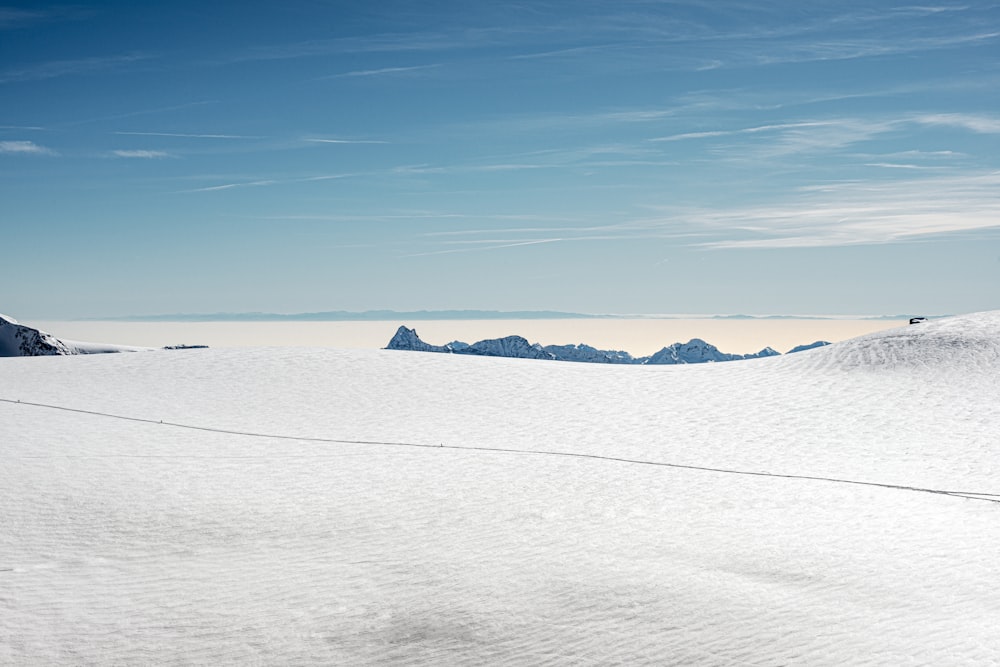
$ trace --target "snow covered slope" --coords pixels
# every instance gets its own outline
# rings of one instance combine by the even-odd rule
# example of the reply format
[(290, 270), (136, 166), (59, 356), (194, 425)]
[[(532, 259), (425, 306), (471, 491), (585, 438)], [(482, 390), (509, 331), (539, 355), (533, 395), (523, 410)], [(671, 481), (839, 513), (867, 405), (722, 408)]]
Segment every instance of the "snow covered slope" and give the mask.
[(27, 356), (56, 356), (80, 354), (91, 354), (138, 351), (150, 348), (76, 341), (60, 339), (40, 330), (20, 324), (10, 317), (0, 314), (0, 357)]
[(23, 356), (43, 356), (71, 354), (68, 346), (61, 341), (46, 333), (20, 324), (15, 320), (0, 313), (0, 357)]
[(727, 364), (661, 366), (550, 364), (518, 359), (296, 348), (0, 359), (0, 664), (403, 664), (983, 665), (1000, 663), (1000, 503), (1000, 317), (1000, 311), (927, 322), (791, 355)]

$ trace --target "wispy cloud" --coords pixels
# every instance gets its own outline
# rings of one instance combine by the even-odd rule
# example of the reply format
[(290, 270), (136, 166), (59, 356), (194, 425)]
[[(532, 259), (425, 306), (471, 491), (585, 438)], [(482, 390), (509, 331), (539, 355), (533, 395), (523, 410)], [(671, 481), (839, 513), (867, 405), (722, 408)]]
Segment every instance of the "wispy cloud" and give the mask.
[(230, 183), (193, 189), (185, 191), (190, 193), (201, 192), (207, 192), (220, 191), (238, 188), (263, 187), (278, 183), (274, 180), (259, 180), (255, 181)]
[(336, 174), (325, 174), (279, 179), (260, 179), (249, 181), (240, 181), (180, 191), (186, 193), (210, 192), (241, 188), (274, 186), (344, 179), (362, 175), (357, 173), (338, 173)]
[(510, 57), (511, 60), (530, 60), (571, 56), (577, 56), (583, 54), (590, 54), (620, 45), (605, 44), (601, 45), (592, 45), (572, 47), (515, 55)]
[(5, 29), (10, 28), (44, 19), (47, 16), (45, 12), (34, 10), (27, 10), (11, 7), (0, 7), (0, 29)]
[(951, 114), (926, 114), (915, 117), (916, 122), (927, 125), (947, 126), (959, 128), (982, 134), (1000, 134), (1000, 116), (968, 114), (949, 113)]
[(548, 238), (546, 239), (536, 239), (509, 241), (485, 241), (481, 246), (454, 248), (406, 254), (402, 257), (416, 257), (449, 254), (486, 251), (516, 247), (553, 243), (565, 240), (561, 238)]
[(407, 66), (387, 67), (372, 69), (351, 71), (339, 74), (330, 75), (322, 78), (372, 77), (378, 76), (404, 74), (417, 72), (442, 67), (441, 63), (431, 64), (412, 66)]
[[(671, 142), (724, 139), (730, 137), (759, 135), (767, 140), (751, 143), (723, 143), (728, 154), (749, 153), (759, 156), (773, 157), (808, 152), (826, 152), (867, 141), (889, 133), (903, 131), (916, 125), (952, 127), (982, 134), (1000, 134), (1000, 117), (983, 114), (953, 114), (926, 114), (881, 118), (844, 117), (840, 118), (807, 120), (763, 125), (733, 129), (718, 129), (684, 132), (647, 139), (651, 142)], [(956, 152), (933, 152), (934, 157), (950, 156), (955, 158)], [(925, 158), (932, 153), (924, 153)]]
[(37, 144), (31, 141), (0, 141), (0, 153), (7, 154), (47, 155), (56, 155), (56, 152), (46, 147)]
[(507, 43), (521, 35), (520, 31), (500, 27), (494, 28), (463, 28), (452, 30), (429, 30), (400, 33), (378, 33), (355, 37), (348, 37), (323, 40), (313, 40), (258, 46), (231, 55), (221, 60), (220, 64), (322, 57), (338, 53), (388, 53), (449, 51), (467, 49), (483, 49), (501, 44)]
[(267, 138), (262, 136), (225, 134), (209, 134), (158, 132), (122, 131), (113, 132), (117, 135), (140, 136), (151, 136), (164, 137), (187, 138), (224, 139), (262, 139)]
[(670, 142), (712, 140), (711, 148), (712, 152), (726, 159), (736, 160), (780, 158), (798, 154), (828, 154), (852, 145), (862, 143), (902, 129), (910, 122), (906, 119), (894, 118), (864, 118), (860, 117), (808, 120), (763, 125), (734, 129), (727, 129), (687, 132), (648, 139), (652, 142)]
[(164, 113), (198, 107), (206, 105), (215, 104), (216, 100), (203, 100), (199, 101), (191, 102), (166, 106), (143, 109), (78, 120), (60, 124), (64, 127), (70, 127), (110, 120), (115, 120), (140, 116)]
[(871, 163), (865, 163), (865, 166), (871, 167), (891, 169), (903, 169), (916, 170), (933, 168), (931, 167), (905, 163), (875, 162)]
[(331, 144), (387, 144), (390, 142), (383, 140), (361, 140), (349, 139), (327, 138), (305, 138), (304, 141), (312, 143)]
[(13, 7), (0, 7), (0, 30), (23, 28), (36, 23), (58, 20), (71, 20), (84, 18), (92, 14), (88, 11), (75, 6), (41, 9), (25, 9)]
[(928, 236), (1000, 228), (1000, 171), (972, 175), (880, 182), (850, 182), (803, 188), (796, 199), (770, 206), (732, 210), (677, 211), (676, 216), (662, 221), (667, 226), (670, 219), (682, 219), (700, 228), (706, 235), (722, 237), (699, 244), (707, 248), (780, 248), (875, 244), (905, 242)]
[(649, 141), (660, 142), (667, 142), (680, 141), (694, 139), (700, 139), (732, 135), (750, 130), (741, 130), (731, 131), (716, 130), (714, 131), (706, 131), (681, 133), (660, 137), (651, 138)]
[[(846, 119), (838, 120), (815, 120), (763, 125), (731, 130), (720, 130), (683, 133), (661, 137), (651, 138), (650, 141), (657, 142), (664, 142), (697, 139), (746, 134), (773, 133), (789, 133), (807, 129), (822, 128), (846, 128), (864, 126), (873, 127), (872, 122), (854, 121)], [(883, 122), (874, 127), (882, 128), (887, 127)]]
[(149, 150), (115, 150), (111, 153), (117, 157), (123, 158), (156, 159), (169, 157), (173, 157), (172, 155), (163, 151)]
[(149, 54), (133, 53), (124, 55), (103, 57), (93, 57), (77, 59), (52, 61), (28, 66), (9, 68), (0, 72), (0, 83), (6, 83), (41, 80), (70, 75), (85, 74), (118, 68), (151, 58)]

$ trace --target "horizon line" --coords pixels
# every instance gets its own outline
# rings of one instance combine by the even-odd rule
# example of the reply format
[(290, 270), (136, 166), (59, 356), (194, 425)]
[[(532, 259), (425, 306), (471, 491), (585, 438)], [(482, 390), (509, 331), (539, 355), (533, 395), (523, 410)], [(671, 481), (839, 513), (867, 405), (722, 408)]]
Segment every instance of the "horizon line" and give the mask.
[(534, 320), (557, 319), (652, 319), (675, 320), (690, 319), (725, 320), (903, 320), (917, 316), (940, 318), (950, 315), (876, 314), (771, 314), (719, 313), (585, 313), (550, 310), (521, 310), (515, 311), (468, 309), (416, 310), (400, 311), (387, 309), (360, 311), (326, 311), (289, 313), (249, 312), (185, 313), (107, 316), (71, 318), (67, 321), (152, 322), (252, 322), (279, 321), (317, 322), (330, 321), (388, 321), (407, 319), (419, 321), (442, 320), (508, 320), (525, 319)]

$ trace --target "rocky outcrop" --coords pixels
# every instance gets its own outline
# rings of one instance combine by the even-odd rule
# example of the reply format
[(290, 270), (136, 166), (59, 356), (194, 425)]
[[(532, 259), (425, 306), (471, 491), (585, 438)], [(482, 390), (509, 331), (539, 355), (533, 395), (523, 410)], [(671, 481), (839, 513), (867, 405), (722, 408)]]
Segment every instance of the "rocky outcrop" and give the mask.
[(73, 353), (64, 342), (45, 332), (20, 324), (16, 320), (0, 314), (0, 357), (29, 356), (43, 356), (66, 355)]
[(411, 329), (404, 326), (400, 326), (396, 333), (390, 341), (386, 349), (401, 350), (423, 351), (428, 352), (452, 352), (453, 350), (447, 346), (437, 346), (426, 343), (420, 339), (415, 329)]
[(529, 343), (525, 338), (515, 335), (497, 339), (489, 339), (477, 342), (465, 348), (452, 349), (453, 353), (486, 356), (495, 356), (517, 358), (540, 359), (556, 359), (555, 355), (538, 345)]
[(643, 363), (650, 365), (707, 363), (740, 360), (781, 355), (776, 350), (767, 347), (756, 353), (744, 355), (721, 352), (718, 348), (701, 339), (695, 338), (686, 343), (676, 343), (663, 349), (647, 358)]
[(456, 341), (443, 346), (431, 345), (421, 340), (414, 330), (401, 325), (385, 349), (404, 350), (489, 356), (616, 364), (664, 364), (687, 364), (728, 361), (775, 356), (781, 354), (769, 347), (756, 353), (745, 355), (723, 353), (714, 346), (700, 339), (693, 339), (687, 343), (676, 343), (650, 356), (635, 358), (625, 351), (601, 350), (584, 344), (542, 346), (538, 344), (532, 344), (521, 336), (511, 336), (480, 341), (471, 345)]
[(826, 341), (817, 341), (810, 344), (802, 345), (797, 346), (788, 351), (786, 354), (790, 354), (800, 352), (825, 346), (832, 344)]
[(595, 363), (630, 364), (637, 362), (627, 351), (601, 350), (585, 344), (569, 345), (548, 345), (543, 348), (554, 355), (557, 359), (562, 360)]

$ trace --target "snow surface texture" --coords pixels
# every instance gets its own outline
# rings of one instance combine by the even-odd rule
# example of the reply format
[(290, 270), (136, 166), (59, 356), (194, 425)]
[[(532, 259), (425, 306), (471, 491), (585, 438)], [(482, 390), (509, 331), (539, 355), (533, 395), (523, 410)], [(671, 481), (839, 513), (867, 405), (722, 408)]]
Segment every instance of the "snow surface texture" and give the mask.
[[(0, 360), (0, 664), (331, 664), (984, 665), (1000, 663), (1000, 496), (1000, 456), (1000, 311), (927, 322), (795, 354), (732, 364), (625, 366), (358, 350), (242, 349)], [(126, 416), (131, 420), (17, 403), (13, 400)], [(831, 478), (842, 482), (742, 474), (736, 471)], [(924, 491), (854, 484), (850, 480), (916, 487)], [(926, 491), (974, 492), (979, 499)], [(610, 458), (686, 466), (643, 465)]]
[[(149, 350), (151, 348), (109, 344), (84, 342), (60, 339), (40, 330), (20, 324), (10, 317), (0, 314), (0, 357), (31, 356), (54, 356), (129, 352)], [(204, 346), (170, 346), (164, 349), (184, 349)]]
[[(596, 363), (672, 365), (740, 360), (776, 356), (781, 354), (769, 346), (756, 353), (746, 355), (723, 353), (714, 346), (698, 338), (693, 339), (686, 343), (675, 343), (650, 356), (635, 358), (625, 351), (600, 350), (586, 344), (542, 346), (538, 343), (532, 344), (522, 337), (517, 335), (479, 341), (471, 345), (458, 341), (442, 346), (428, 344), (420, 339), (415, 330), (401, 325), (385, 349), (474, 355), (481, 356), (554, 360)], [(828, 344), (822, 340), (810, 345), (795, 347), (790, 353)]]

